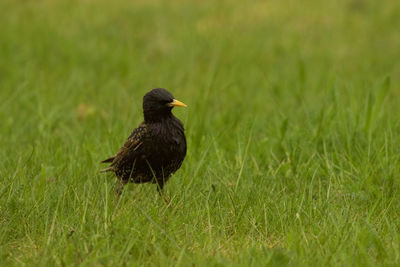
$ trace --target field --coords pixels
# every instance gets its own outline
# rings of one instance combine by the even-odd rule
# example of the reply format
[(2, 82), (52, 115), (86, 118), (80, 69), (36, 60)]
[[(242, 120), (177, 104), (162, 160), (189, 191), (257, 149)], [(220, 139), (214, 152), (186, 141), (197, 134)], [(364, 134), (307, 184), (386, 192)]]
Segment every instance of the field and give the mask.
[[(0, 266), (17, 266), (169, 266), (399, 266), (400, 260), (400, 2), (367, 0), (309, 1), (178, 1), (81, 0), (39, 1), (1, 0), (0, 8)], [(189, 108), (174, 108), (174, 113), (185, 125), (189, 151), (181, 169), (170, 180), (164, 189), (172, 205), (167, 206), (158, 195), (154, 184), (129, 185), (119, 200), (114, 197), (116, 178), (112, 175), (97, 172), (105, 166), (98, 162), (115, 153), (130, 133), (142, 120), (142, 96), (156, 86), (167, 88)]]

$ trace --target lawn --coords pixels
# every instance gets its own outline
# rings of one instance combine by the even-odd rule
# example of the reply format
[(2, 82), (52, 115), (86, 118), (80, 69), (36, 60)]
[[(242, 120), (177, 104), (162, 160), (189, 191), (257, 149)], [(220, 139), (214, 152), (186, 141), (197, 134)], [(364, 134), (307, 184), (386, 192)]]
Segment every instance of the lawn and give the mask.
[[(223, 1), (135, 0), (100, 1), (80, 0), (41, 1), (1, 0), (0, 8), (0, 266), (34, 266), (75, 265), (92, 266), (282, 266), (399, 266), (400, 260), (400, 2), (367, 0), (309, 1)], [(112, 175), (97, 172), (105, 166), (98, 162), (115, 153), (130, 133), (142, 120), (142, 96), (156, 86), (166, 88), (189, 107), (173, 110), (185, 125), (188, 144), (188, 154), (181, 168), (166, 185), (165, 192), (172, 204), (168, 207), (157, 194), (155, 184), (129, 185), (119, 200), (114, 197), (116, 178)]]

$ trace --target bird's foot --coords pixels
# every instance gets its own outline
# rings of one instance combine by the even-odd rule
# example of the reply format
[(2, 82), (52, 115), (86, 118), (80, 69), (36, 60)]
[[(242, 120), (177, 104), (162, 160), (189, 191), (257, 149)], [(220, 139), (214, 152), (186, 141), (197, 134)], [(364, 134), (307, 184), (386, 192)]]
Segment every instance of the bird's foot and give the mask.
[(122, 194), (124, 187), (124, 185), (127, 183), (123, 182), (118, 182), (117, 187), (115, 191), (115, 200), (116, 198), (117, 202)]
[(170, 204), (169, 200), (164, 196), (163, 197), (164, 202), (168, 205)]

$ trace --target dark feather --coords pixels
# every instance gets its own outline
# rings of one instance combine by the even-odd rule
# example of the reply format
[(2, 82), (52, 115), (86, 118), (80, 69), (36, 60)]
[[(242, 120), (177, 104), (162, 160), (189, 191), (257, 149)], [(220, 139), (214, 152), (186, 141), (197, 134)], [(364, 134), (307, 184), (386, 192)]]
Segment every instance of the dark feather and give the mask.
[(114, 155), (113, 157), (111, 157), (100, 162), (103, 163), (109, 163), (113, 161), (115, 157)]
[(132, 182), (136, 183), (153, 182), (158, 183), (160, 190), (173, 172), (179, 169), (186, 154), (186, 142), (183, 125), (171, 112), (172, 106), (168, 104), (174, 100), (171, 94), (164, 89), (154, 89), (145, 95), (143, 102), (144, 114), (145, 121), (132, 131), (131, 135), (120, 149), (116, 155), (105, 160), (101, 163), (111, 163), (109, 167), (102, 171), (114, 171), (116, 175), (123, 183)]

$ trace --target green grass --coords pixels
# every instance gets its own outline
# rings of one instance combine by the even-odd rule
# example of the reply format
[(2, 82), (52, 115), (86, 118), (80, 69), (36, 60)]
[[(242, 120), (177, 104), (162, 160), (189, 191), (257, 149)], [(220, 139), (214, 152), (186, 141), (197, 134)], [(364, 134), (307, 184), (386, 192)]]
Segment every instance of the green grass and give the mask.
[[(0, 8), (0, 265), (91, 265), (255, 266), (276, 265), (387, 266), (400, 265), (400, 34), (400, 5), (398, 1), (316, 1), (113, 1), (25, 1), (1, 0)], [(175, 109), (175, 113), (185, 124), (189, 151), (182, 167), (167, 183), (166, 192), (173, 206), (168, 208), (158, 196), (154, 185), (129, 185), (118, 203), (114, 198), (115, 177), (97, 172), (102, 167), (99, 161), (115, 153), (133, 128), (142, 120), (141, 102), (143, 94), (154, 87), (164, 87), (188, 105), (188, 109)]]

